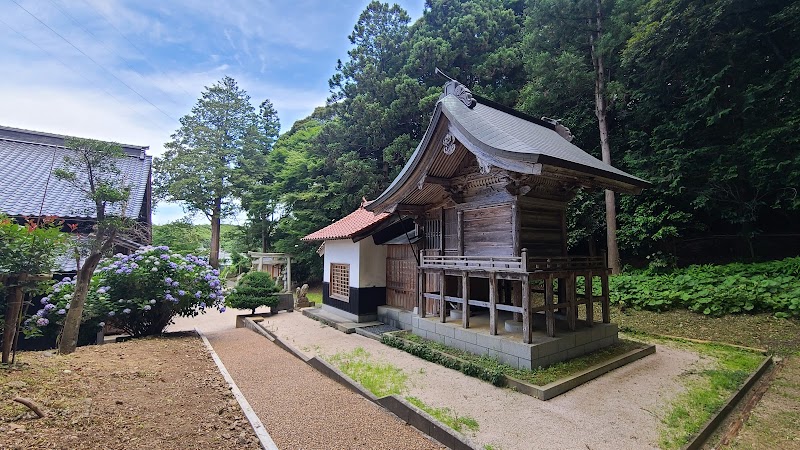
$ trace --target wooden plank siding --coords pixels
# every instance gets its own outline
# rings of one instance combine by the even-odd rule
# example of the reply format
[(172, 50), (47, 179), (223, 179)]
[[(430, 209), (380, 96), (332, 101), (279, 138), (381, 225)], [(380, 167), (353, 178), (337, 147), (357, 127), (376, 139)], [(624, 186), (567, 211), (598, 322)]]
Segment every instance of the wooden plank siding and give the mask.
[(514, 238), (512, 230), (512, 209), (509, 203), (495, 206), (463, 211), (463, 224), (464, 254), (471, 256), (514, 256)]
[(538, 202), (534, 199), (520, 198), (517, 206), (520, 211), (520, 225), (519, 229), (520, 248), (528, 248), (528, 255), (533, 257), (540, 256), (563, 256), (566, 240), (564, 225), (566, 204), (552, 201)]

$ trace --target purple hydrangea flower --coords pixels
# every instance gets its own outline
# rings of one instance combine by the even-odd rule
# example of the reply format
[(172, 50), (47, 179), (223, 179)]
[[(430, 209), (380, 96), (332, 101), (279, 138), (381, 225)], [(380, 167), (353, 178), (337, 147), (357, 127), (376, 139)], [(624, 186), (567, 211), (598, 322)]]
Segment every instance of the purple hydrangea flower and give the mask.
[(175, 287), (179, 286), (179, 282), (177, 281), (173, 281), (171, 285), (174, 287)]
[(121, 311), (125, 314), (129, 314), (131, 311), (131, 309), (130, 308), (126, 308)]
[(49, 324), (49, 320), (46, 318), (41, 317), (36, 322), (38, 326), (45, 326)]
[(205, 302), (201, 302), (199, 305), (200, 308), (202, 309), (206, 308), (206, 304)]
[(50, 299), (49, 297), (43, 297), (40, 302), (43, 305), (45, 305), (49, 303)]
[(65, 311), (67, 310), (62, 308), (57, 311), (57, 314), (61, 315), (65, 315), (67, 311)]
[(224, 313), (226, 311), (226, 307), (223, 306), (219, 308), (219, 312), (222, 313)]
[(187, 293), (183, 290), (178, 290), (178, 294), (181, 296), (187, 295), (185, 294)]
[(43, 309), (46, 311), (49, 311), (56, 308), (56, 305), (52, 304), (46, 304)]
[(195, 294), (195, 298), (200, 299), (202, 297), (202, 293), (201, 291), (197, 291)]
[(110, 311), (109, 313), (108, 311), (108, 316), (111, 317), (115, 315), (115, 312), (114, 311)]

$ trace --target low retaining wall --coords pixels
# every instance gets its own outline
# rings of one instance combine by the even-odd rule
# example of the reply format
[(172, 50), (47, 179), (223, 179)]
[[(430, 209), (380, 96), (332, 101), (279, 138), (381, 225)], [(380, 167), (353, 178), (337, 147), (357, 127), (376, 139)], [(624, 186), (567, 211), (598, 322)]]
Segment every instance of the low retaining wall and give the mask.
[(392, 413), (405, 422), (449, 448), (456, 450), (477, 450), (466, 437), (460, 435), (425, 412), (407, 402), (406, 400), (394, 395), (379, 398), (342, 372), (325, 361), (316, 357), (308, 358), (289, 344), (285, 343), (280, 337), (253, 321), (251, 316), (237, 316), (237, 328), (244, 327), (252, 330), (268, 339), (296, 356), (326, 376), (341, 384), (356, 393), (361, 395)]

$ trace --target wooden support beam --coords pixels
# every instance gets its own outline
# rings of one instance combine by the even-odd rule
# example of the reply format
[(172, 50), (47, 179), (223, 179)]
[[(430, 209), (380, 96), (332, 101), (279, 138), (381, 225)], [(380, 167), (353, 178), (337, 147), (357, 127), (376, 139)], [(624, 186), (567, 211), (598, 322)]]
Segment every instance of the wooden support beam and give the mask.
[(462, 296), (463, 300), (462, 313), (462, 325), (464, 329), (469, 328), (470, 314), (470, 307), (469, 303), (470, 293), (470, 287), (469, 276), (468, 272), (463, 272), (462, 277)]
[(602, 300), (602, 317), (603, 323), (610, 323), (610, 315), (609, 294), (609, 290), (608, 271), (601, 272)]
[(546, 331), (548, 336), (553, 337), (555, 336), (555, 320), (553, 306), (554, 295), (553, 288), (553, 277), (552, 275), (544, 280), (545, 286), (545, 311)]
[(589, 327), (593, 327), (594, 317), (594, 310), (593, 305), (594, 299), (592, 293), (593, 285), (592, 287), (593, 279), (593, 275), (591, 271), (585, 275), (585, 295), (584, 295), (586, 307), (586, 323)]
[(445, 272), (443, 269), (440, 273), (439, 285), (440, 291), (440, 307), (439, 305), (440, 320), (443, 324), (446, 322), (447, 310), (445, 295)]
[(433, 184), (442, 186), (447, 187), (451, 187), (451, 180), (446, 178), (432, 176), (427, 174), (424, 179), (424, 184)]
[(490, 335), (497, 335), (497, 310), (496, 306), (497, 302), (497, 278), (495, 273), (491, 273), (489, 276), (489, 294), (490, 330)]
[(521, 281), (521, 294), (523, 326), (523, 342), (527, 344), (531, 343), (532, 339), (532, 318), (531, 311), (530, 291), (529, 278), (526, 274)]
[(419, 317), (424, 318), (426, 317), (426, 304), (427, 302), (425, 297), (426, 283), (426, 275), (424, 269), (418, 269), (418, 313)]
[(457, 229), (458, 249), (459, 255), (462, 256), (464, 255), (464, 248), (463, 223), (463, 211), (459, 210), (457, 213)]
[[(511, 288), (511, 295), (512, 305), (518, 307), (522, 307), (522, 291), (524, 287), (523, 283), (518, 284), (512, 281), (510, 282)], [(513, 321), (522, 321), (522, 317), (521, 313), (513, 313)]]
[(567, 320), (569, 329), (573, 332), (576, 328), (577, 313), (576, 292), (576, 278), (574, 274), (566, 279), (566, 299), (568, 303), (567, 312)]

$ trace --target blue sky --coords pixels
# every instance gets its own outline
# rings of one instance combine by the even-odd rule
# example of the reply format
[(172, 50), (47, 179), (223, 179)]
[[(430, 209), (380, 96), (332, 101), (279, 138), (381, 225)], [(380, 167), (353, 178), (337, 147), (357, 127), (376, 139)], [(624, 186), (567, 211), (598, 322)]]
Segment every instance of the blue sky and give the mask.
[[(320, 1), (171, 0), (0, 0), (0, 125), (149, 146), (151, 155), (159, 156), (181, 117), (189, 112), (203, 88), (227, 75), (234, 77), (250, 95), (255, 106), (267, 97), (276, 105), (283, 130), (288, 130), (295, 121), (309, 115), (316, 106), (323, 105), (328, 94), (328, 78), (333, 74), (336, 60), (345, 58), (350, 45), (347, 38), (368, 0)], [(155, 210), (154, 223), (164, 223), (185, 216), (178, 204), (162, 204)], [(415, 20), (421, 16), (424, 0), (397, 1)]]

